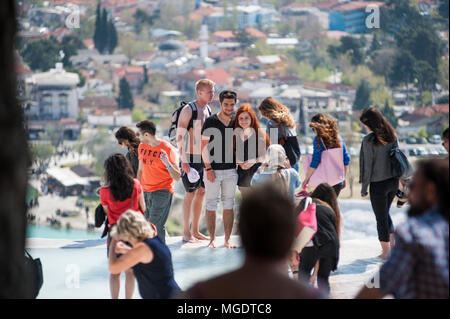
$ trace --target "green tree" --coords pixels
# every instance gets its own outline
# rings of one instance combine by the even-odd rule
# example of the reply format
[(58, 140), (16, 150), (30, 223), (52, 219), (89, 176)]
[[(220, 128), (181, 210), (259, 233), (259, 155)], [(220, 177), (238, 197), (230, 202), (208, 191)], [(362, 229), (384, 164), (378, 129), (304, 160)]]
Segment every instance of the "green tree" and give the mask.
[(144, 65), (143, 68), (144, 78), (143, 82), (145, 83), (143, 84), (148, 84), (148, 71), (146, 65)]
[(77, 54), (79, 49), (84, 49), (85, 47), (84, 43), (82, 41), (79, 37), (72, 35), (67, 35), (65, 36), (64, 36), (61, 42), (62, 49), (64, 53), (64, 57), (62, 60), (64, 67), (67, 67), (71, 65), (70, 58), (70, 57), (75, 55)]
[(370, 106), (371, 104), (370, 98), (371, 90), (369, 83), (365, 80), (363, 80), (360, 85), (359, 85), (357, 90), (353, 107), (354, 110), (362, 110)]
[(114, 51), (118, 43), (118, 37), (116, 29), (112, 19), (110, 19), (107, 24), (107, 52), (108, 50), (109, 54), (113, 54)]
[(422, 138), (428, 138), (428, 135), (426, 131), (426, 126), (423, 126), (419, 128), (418, 132), (418, 136)]
[(392, 85), (394, 86), (403, 85), (407, 85), (414, 82), (415, 76), (415, 67), (416, 61), (410, 52), (406, 51), (401, 51), (396, 54), (394, 58), (393, 65), (391, 73), (389, 77)]
[(134, 109), (132, 113), (132, 118), (133, 122), (138, 122), (148, 119), (142, 110), (143, 109)]
[(41, 143), (37, 144), (36, 144), (31, 147), (31, 154), (33, 162), (36, 162), (39, 166), (43, 166), (55, 153), (55, 149), (52, 145), (48, 144)]
[(371, 45), (370, 50), (372, 53), (376, 51), (381, 49), (383, 47), (378, 39), (378, 34), (376, 33), (374, 33), (373, 39)]
[(119, 108), (123, 109), (127, 108), (131, 110), (134, 108), (134, 105), (132, 93), (128, 82), (126, 78), (122, 78), (119, 83), (119, 96), (118, 100)]
[(51, 68), (54, 68), (56, 63), (61, 59), (59, 53), (61, 50), (61, 46), (57, 40), (52, 36), (50, 38), (36, 41), (29, 43), (25, 48), (21, 54), (24, 60), (29, 66), (33, 70), (47, 71)]
[(424, 61), (418, 61), (415, 66), (415, 71), (418, 87), (421, 92), (426, 90), (433, 91), (438, 80), (439, 71), (432, 67), (428, 62)]
[(394, 109), (390, 106), (389, 101), (390, 100), (386, 99), (384, 106), (381, 110), (381, 111), (383, 115), (390, 123), (394, 128), (397, 128), (398, 124), (398, 120), (395, 114)]
[(242, 50), (245, 52), (256, 42), (256, 39), (251, 36), (245, 29), (240, 29), (242, 30), (237, 30), (233, 31), (233, 33), (235, 37), (235, 41), (239, 43)]

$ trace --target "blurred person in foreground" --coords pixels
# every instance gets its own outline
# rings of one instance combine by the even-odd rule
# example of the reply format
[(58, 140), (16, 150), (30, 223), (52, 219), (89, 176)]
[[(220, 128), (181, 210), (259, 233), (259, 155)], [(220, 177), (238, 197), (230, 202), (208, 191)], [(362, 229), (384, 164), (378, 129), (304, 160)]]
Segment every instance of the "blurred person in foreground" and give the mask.
[(264, 299), (278, 299), (318, 298), (322, 297), (318, 290), (308, 287), (305, 283), (290, 279), (288, 275), (286, 261), (294, 241), (296, 226), (296, 220), (293, 203), (286, 193), (282, 193), (275, 187), (269, 183), (251, 188), (241, 202), (239, 221), (238, 225), (242, 243), (245, 253), (245, 261), (242, 267), (229, 273), (196, 284), (183, 294), (180, 298), (207, 299), (245, 299), (249, 298)]
[(408, 219), (404, 224), (398, 227), (395, 236), (396, 243), (390, 257), (380, 269), (378, 287), (372, 288), (365, 287), (358, 293), (357, 298), (364, 299), (381, 298), (389, 294), (398, 299), (449, 299), (449, 204), (448, 200), (449, 186), (449, 160), (436, 159), (420, 162), (410, 185)]
[(448, 154), (449, 152), (449, 128), (447, 128), (443, 131), (442, 135), (443, 139), (442, 147), (443, 145), (446, 150)]

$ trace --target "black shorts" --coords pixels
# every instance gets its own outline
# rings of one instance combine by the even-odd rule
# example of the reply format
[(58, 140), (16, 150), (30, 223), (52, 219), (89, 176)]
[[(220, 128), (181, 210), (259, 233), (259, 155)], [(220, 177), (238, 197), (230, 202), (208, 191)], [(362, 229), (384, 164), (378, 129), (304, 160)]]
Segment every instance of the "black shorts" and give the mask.
[(251, 185), (251, 181), (254, 175), (257, 171), (261, 165), (261, 163), (255, 163), (251, 168), (247, 170), (243, 170), (239, 165), (237, 170), (238, 176), (238, 184), (236, 184), (240, 187), (250, 187)]
[[(193, 168), (197, 170), (199, 174), (200, 178), (196, 183), (191, 183), (188, 178), (187, 174), (183, 173), (182, 174), (181, 178), (186, 192), (190, 193), (194, 192), (201, 187), (205, 188), (204, 180), (203, 182), (204, 169), (204, 165), (202, 160), (201, 155), (198, 155), (186, 154), (188, 162), (191, 168)], [(180, 166), (181, 168), (181, 163)]]

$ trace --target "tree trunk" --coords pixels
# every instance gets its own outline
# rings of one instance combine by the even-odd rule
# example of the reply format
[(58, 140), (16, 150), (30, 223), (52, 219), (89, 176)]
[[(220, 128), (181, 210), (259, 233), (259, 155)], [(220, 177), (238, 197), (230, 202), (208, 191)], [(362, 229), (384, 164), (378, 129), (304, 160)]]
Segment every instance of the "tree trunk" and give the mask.
[(26, 225), (26, 193), (28, 178), (29, 157), (28, 144), (24, 127), (22, 110), (16, 99), (16, 82), (14, 56), (14, 46), (16, 31), (16, 9), (14, 0), (2, 0), (0, 4), (0, 69), (2, 73), (0, 80), (0, 140), (7, 144), (0, 148), (0, 276), (0, 298), (30, 298), (29, 290), (26, 285), (28, 281), (24, 269), (24, 256)]

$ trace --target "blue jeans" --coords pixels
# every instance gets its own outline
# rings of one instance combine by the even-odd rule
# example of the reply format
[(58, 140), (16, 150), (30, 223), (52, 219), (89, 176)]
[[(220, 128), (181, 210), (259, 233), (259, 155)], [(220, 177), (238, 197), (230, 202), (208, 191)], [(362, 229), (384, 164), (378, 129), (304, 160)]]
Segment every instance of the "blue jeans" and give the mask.
[(146, 205), (146, 209), (145, 214), (147, 220), (148, 220), (156, 226), (159, 238), (165, 243), (165, 225), (167, 221), (169, 214), (171, 206), (173, 195), (169, 190), (159, 190), (154, 192), (144, 192), (144, 196)]
[(298, 162), (291, 167), (297, 172), (299, 172), (299, 162)]

